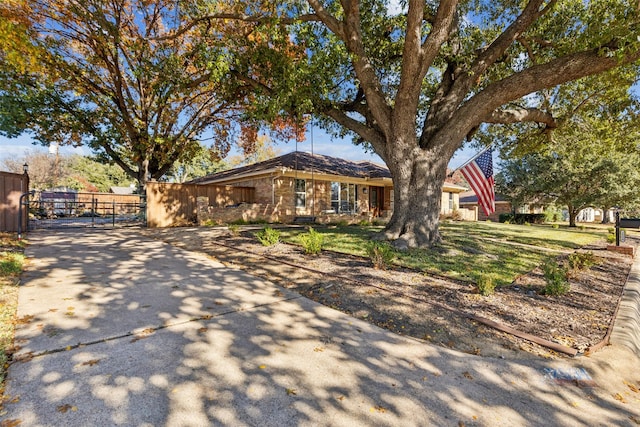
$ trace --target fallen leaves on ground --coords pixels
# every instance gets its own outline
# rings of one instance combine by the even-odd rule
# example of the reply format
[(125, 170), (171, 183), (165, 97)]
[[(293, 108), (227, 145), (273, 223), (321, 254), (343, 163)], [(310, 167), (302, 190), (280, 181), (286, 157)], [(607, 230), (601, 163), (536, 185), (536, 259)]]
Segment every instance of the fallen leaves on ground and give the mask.
[(68, 405), (70, 404), (65, 404), (63, 405), (57, 406), (56, 410), (61, 413), (65, 413), (69, 411), (70, 409), (72, 412), (76, 412), (78, 408), (76, 406)]
[(1, 422), (0, 423), (0, 427), (14, 427), (18, 426), (22, 424), (22, 421), (19, 419), (7, 419), (9, 420), (4, 420)]
[(286, 390), (287, 395), (297, 395), (297, 393), (296, 389), (288, 388)]
[(36, 316), (32, 315), (26, 315), (16, 319), (16, 324), (27, 324), (31, 322), (34, 318)]
[(147, 328), (142, 331), (135, 334), (134, 333), (134, 337), (131, 341), (131, 343), (133, 343), (137, 341), (148, 337), (154, 333), (156, 329), (152, 328)]
[(89, 360), (82, 363), (81, 365), (89, 366), (93, 366), (99, 363), (100, 361), (100, 359), (91, 359), (93, 360)]
[(614, 399), (615, 399), (623, 403), (627, 403), (625, 399), (620, 393), (615, 393), (617, 394), (613, 395)]
[(623, 382), (629, 387), (629, 389), (635, 393), (639, 393), (640, 391), (640, 389), (636, 386), (633, 384), (626, 381)]
[(387, 409), (379, 405), (375, 406), (376, 407), (371, 408), (371, 412), (375, 412), (384, 413), (388, 410)]

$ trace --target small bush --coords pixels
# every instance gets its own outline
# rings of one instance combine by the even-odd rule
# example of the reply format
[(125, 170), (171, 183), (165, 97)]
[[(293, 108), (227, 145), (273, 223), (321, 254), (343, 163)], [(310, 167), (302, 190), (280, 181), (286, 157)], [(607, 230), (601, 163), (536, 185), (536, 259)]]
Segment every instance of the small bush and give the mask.
[(278, 230), (273, 229), (269, 227), (265, 227), (264, 229), (254, 234), (261, 244), (265, 246), (271, 246), (276, 244), (279, 242), (280, 234)]
[(501, 223), (505, 223), (509, 224), (513, 222), (514, 221), (514, 217), (513, 214), (509, 213), (503, 213), (499, 215), (499, 222)]
[(613, 227), (609, 227), (611, 228), (607, 228), (607, 232), (610, 234), (615, 234), (615, 228)]
[(227, 227), (233, 236), (238, 236), (240, 232), (240, 225), (236, 224), (231, 224)]
[(544, 277), (547, 284), (543, 289), (541, 293), (547, 295), (557, 296), (566, 294), (570, 289), (568, 278), (567, 279), (568, 274), (567, 270), (564, 266), (560, 266), (555, 260), (549, 260), (543, 265)]
[(345, 220), (340, 220), (336, 222), (336, 226), (341, 227), (345, 227), (349, 225), (349, 222)]
[(616, 237), (615, 233), (611, 234), (608, 234), (606, 239), (608, 243), (612, 244), (616, 242)]
[(300, 240), (306, 254), (315, 255), (319, 254), (321, 252), (324, 241), (324, 235), (311, 228), (310, 227), (308, 233), (303, 234), (300, 236)]
[(385, 270), (390, 267), (395, 257), (394, 251), (390, 244), (386, 242), (375, 241), (371, 241), (367, 243), (366, 248), (367, 253), (373, 264), (374, 268), (378, 269)]
[(494, 294), (495, 288), (495, 284), (492, 276), (487, 274), (481, 274), (476, 278), (478, 292), (483, 296), (489, 296)]
[(557, 224), (553, 224), (552, 227), (554, 229), (559, 229), (559, 225)]
[(371, 224), (371, 222), (367, 220), (363, 219), (364, 220), (359, 221), (358, 225), (360, 226), (367, 227), (365, 226), (370, 226)]
[(208, 219), (201, 223), (203, 224), (200, 225), (207, 227), (212, 227), (217, 225), (217, 223), (215, 220), (211, 219)]
[(572, 270), (582, 270), (587, 269), (596, 264), (595, 258), (592, 252), (580, 253), (576, 252), (569, 255), (568, 260), (569, 268)]

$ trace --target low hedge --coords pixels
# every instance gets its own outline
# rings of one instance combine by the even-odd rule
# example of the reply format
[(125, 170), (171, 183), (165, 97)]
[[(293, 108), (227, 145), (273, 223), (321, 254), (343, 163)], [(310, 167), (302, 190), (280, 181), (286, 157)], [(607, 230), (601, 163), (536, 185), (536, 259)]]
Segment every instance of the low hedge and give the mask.
[(519, 213), (513, 214), (509, 213), (499, 214), (499, 222), (503, 223), (507, 222), (511, 223), (522, 224), (526, 223), (533, 224), (543, 224), (546, 219), (546, 215), (542, 213), (541, 214)]

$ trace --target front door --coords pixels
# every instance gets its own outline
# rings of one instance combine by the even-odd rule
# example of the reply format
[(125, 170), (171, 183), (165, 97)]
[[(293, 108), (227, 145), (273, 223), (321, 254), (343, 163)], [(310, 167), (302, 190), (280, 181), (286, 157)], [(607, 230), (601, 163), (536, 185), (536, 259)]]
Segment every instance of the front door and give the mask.
[(369, 203), (370, 209), (374, 217), (377, 217), (381, 215), (384, 205), (383, 201), (384, 195), (384, 187), (378, 187), (370, 186), (369, 189), (370, 195), (369, 199)]

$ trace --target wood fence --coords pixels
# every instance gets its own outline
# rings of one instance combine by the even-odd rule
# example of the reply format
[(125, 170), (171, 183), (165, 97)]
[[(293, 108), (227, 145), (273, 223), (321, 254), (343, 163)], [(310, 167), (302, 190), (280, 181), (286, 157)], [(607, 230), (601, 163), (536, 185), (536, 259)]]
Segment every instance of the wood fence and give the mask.
[(255, 188), (251, 187), (219, 186), (214, 185), (180, 184), (149, 182), (146, 187), (147, 199), (147, 227), (164, 227), (197, 224), (197, 197), (208, 197), (210, 206), (222, 207), (242, 203), (253, 203), (255, 199)]
[[(0, 172), (0, 231), (9, 232), (18, 232), (18, 214), (20, 207), (20, 196), (28, 191), (29, 180), (27, 174), (17, 174), (6, 172)], [(22, 229), (25, 230), (27, 225), (27, 215), (23, 215), (23, 220)]]

